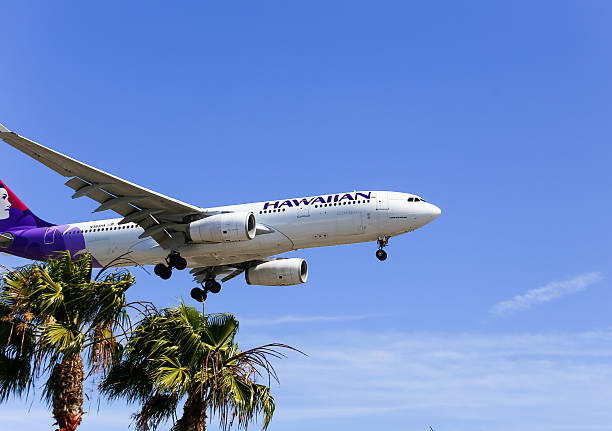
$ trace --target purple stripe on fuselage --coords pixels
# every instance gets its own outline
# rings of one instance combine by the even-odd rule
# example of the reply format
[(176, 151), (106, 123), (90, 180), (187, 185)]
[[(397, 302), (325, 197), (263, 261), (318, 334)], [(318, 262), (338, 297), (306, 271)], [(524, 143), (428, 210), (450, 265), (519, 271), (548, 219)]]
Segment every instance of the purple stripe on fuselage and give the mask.
[[(72, 257), (87, 250), (86, 246), (84, 236), (81, 230), (67, 225), (60, 225), (40, 228), (18, 227), (8, 230), (14, 237), (13, 244), (8, 248), (4, 249), (0, 249), (0, 251), (17, 256), (33, 260), (44, 261), (58, 252), (69, 251)], [(95, 268), (103, 266), (93, 258), (93, 264)]]

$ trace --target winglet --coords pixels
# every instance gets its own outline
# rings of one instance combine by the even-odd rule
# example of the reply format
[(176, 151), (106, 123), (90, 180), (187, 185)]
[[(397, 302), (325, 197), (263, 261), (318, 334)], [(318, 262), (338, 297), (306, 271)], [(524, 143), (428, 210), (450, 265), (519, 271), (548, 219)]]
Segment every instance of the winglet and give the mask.
[(6, 133), (11, 132), (8, 129), (1, 124), (0, 125), (0, 132), (2, 133)]

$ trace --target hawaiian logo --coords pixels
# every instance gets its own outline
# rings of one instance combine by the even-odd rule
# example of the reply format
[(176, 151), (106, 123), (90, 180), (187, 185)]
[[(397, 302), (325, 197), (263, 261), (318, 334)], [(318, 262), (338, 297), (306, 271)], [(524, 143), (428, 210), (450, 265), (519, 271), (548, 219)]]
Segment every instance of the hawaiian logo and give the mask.
[(26, 227), (42, 227), (51, 226), (51, 224), (44, 221), (35, 216), (21, 201), (5, 184), (0, 181), (0, 232), (4, 232), (11, 228)]
[(309, 198), (293, 199), (281, 201), (269, 202), (265, 202), (263, 209), (266, 210), (269, 208), (279, 209), (285, 207), (295, 207), (312, 205), (317, 203), (324, 204), (348, 201), (355, 201), (361, 199), (371, 199), (371, 192), (364, 193), (356, 192), (352, 193), (330, 195), (313, 197)]
[(10, 216), (10, 212), (11, 204), (9, 200), (9, 195), (7, 190), (4, 185), (0, 183), (0, 220), (8, 219)]

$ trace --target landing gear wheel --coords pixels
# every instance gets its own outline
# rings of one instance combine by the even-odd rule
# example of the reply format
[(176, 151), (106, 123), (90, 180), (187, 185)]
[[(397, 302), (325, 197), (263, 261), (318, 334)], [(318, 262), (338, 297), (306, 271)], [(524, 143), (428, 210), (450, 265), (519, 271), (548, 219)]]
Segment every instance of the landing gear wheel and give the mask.
[(205, 301), (207, 296), (206, 292), (202, 289), (198, 288), (193, 288), (190, 293), (192, 298), (197, 301), (199, 302), (203, 302)]
[(381, 261), (383, 261), (387, 259), (387, 254), (384, 250), (380, 249), (376, 251), (376, 257)]
[(171, 252), (167, 259), (167, 262), (169, 266), (177, 269), (178, 270), (183, 270), (185, 269), (187, 265), (187, 260), (180, 256), (181, 255), (177, 252)]
[(154, 269), (154, 273), (161, 278), (165, 280), (169, 279), (172, 274), (172, 268), (165, 265), (160, 263), (160, 264), (155, 265)]
[(178, 270), (184, 270), (187, 266), (187, 262), (185, 258), (179, 257), (175, 262), (173, 266)]
[(205, 288), (206, 290), (212, 292), (210, 293), (216, 294), (220, 292), (221, 288), (221, 284), (218, 282), (214, 280), (206, 280), (205, 284)]

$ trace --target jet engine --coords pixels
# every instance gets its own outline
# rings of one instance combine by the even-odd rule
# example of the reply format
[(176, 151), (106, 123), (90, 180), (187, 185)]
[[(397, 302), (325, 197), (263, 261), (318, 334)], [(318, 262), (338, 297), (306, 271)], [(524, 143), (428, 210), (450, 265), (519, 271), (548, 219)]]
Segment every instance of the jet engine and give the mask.
[(304, 259), (296, 258), (280, 259), (259, 264), (249, 269), (245, 273), (245, 277), (247, 284), (252, 285), (279, 286), (285, 286), (306, 283), (308, 276), (308, 267), (307, 263)]
[(14, 237), (12, 233), (0, 233), (0, 248), (8, 248), (12, 245), (14, 241)]
[(229, 242), (250, 240), (254, 238), (256, 234), (256, 221), (253, 213), (245, 213), (237, 212), (235, 213), (228, 213), (213, 215), (196, 221), (189, 224), (188, 232), (192, 241), (197, 242)]

